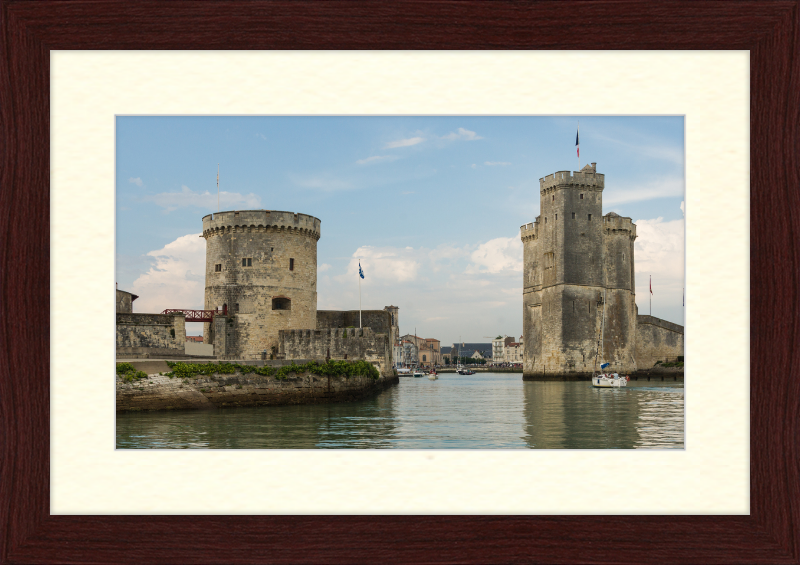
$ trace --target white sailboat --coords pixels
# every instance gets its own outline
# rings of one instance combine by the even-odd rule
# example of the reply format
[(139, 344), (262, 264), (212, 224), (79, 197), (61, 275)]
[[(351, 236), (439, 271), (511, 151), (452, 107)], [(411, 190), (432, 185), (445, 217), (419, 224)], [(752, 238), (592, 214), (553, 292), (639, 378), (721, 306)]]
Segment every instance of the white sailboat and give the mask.
[[(596, 351), (595, 368), (592, 377), (592, 386), (596, 388), (619, 388), (627, 386), (629, 377), (621, 376), (617, 373), (605, 372), (598, 374), (596, 370), (597, 366), (597, 360), (603, 341), (604, 324), (606, 303), (606, 292), (604, 289), (603, 314), (601, 325), (600, 339), (597, 346)], [(608, 367), (610, 363), (603, 363), (599, 368), (604, 369)]]

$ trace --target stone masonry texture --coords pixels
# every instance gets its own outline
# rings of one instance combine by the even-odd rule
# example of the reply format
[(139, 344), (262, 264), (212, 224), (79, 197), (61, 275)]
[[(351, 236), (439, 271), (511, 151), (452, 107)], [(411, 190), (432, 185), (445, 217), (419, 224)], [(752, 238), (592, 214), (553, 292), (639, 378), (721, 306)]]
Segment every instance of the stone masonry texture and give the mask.
[(636, 227), (631, 220), (612, 213), (602, 216), (602, 193), (604, 189), (604, 175), (596, 173), (597, 166), (593, 163), (576, 172), (560, 171), (540, 179), (540, 215), (534, 222), (521, 226), (520, 236), (523, 242), (523, 291), (524, 379), (581, 378), (592, 374), (597, 356), (598, 363), (609, 362), (615, 372), (629, 373), (637, 371), (637, 313), (635, 301), (634, 246)]
[(118, 357), (148, 355), (152, 357), (184, 355), (185, 351), (185, 316), (181, 314), (169, 314), (117, 313), (116, 330), (116, 349)]
[(284, 330), (280, 332), (279, 359), (307, 359), (364, 360), (373, 364), (383, 376), (393, 375), (392, 352), (389, 333), (376, 333), (371, 327), (358, 328), (303, 330)]
[[(251, 210), (222, 212), (203, 217), (203, 236), (206, 240), (205, 309), (227, 311), (224, 358), (257, 359), (277, 353), (279, 347), (278, 336), (280, 330), (316, 328), (317, 242), (320, 236), (320, 220), (308, 215), (282, 211)], [(218, 324), (206, 323), (204, 327), (204, 343), (215, 343)]]

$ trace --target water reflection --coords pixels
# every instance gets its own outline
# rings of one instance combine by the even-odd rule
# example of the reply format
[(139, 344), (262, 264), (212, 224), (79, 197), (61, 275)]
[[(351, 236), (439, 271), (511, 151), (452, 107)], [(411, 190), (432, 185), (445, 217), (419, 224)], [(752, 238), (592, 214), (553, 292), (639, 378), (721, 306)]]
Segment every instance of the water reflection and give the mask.
[(463, 376), (445, 374), (437, 380), (402, 378), (400, 384), (371, 399), (350, 403), (227, 409), (204, 411), (126, 413), (117, 415), (117, 448), (311, 449), (328, 448), (486, 449), (491, 448), (584, 449), (652, 447), (683, 447), (683, 389), (680, 383), (660, 384), (631, 382), (628, 389), (594, 389), (586, 382), (522, 382), (520, 374), (482, 374)]

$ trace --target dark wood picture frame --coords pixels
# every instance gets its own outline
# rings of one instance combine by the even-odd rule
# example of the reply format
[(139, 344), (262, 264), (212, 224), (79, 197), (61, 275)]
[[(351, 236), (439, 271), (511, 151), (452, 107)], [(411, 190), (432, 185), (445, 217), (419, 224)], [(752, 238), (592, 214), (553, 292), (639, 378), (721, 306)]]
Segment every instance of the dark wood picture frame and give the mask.
[[(752, 563), (798, 563), (800, 519), (800, 380), (798, 294), (800, 290), (800, 251), (795, 224), (800, 224), (800, 169), (798, 139), (800, 121), (800, 21), (798, 0), (754, 2), (643, 2), (639, 1), (537, 2), (462, 2), (442, 1), (383, 3), (342, 2), (142, 1), (0, 1), (0, 117), (2, 121), (0, 185), (0, 311), (0, 563), (224, 563), (345, 562)], [(68, 49), (622, 49), (749, 50), (751, 67), (750, 339), (751, 515), (745, 516), (392, 516), (53, 516), (49, 515), (49, 344), (49, 158), (49, 51)]]

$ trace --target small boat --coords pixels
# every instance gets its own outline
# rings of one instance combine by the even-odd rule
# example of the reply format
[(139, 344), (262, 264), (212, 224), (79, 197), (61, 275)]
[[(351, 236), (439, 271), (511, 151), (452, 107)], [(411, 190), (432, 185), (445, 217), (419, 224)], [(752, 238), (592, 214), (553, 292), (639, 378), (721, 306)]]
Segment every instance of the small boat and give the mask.
[(411, 376), (412, 372), (409, 368), (398, 368), (397, 370), (398, 376)]
[(475, 374), (475, 371), (473, 371), (467, 368), (462, 367), (456, 372), (461, 375), (471, 375)]
[(424, 374), (422, 371), (416, 370), (413, 372), (413, 376), (416, 378), (420, 378), (424, 376)]
[(629, 377), (620, 375), (616, 373), (605, 373), (597, 375), (593, 375), (592, 380), (592, 386), (596, 388), (618, 388), (627, 386), (627, 382), (629, 381)]
[[(628, 376), (621, 376), (617, 373), (604, 372), (598, 375), (594, 370), (591, 381), (594, 388), (618, 388), (625, 387), (630, 379)], [(603, 315), (601, 323), (601, 329), (596, 351), (595, 369), (597, 365), (597, 361), (603, 342), (603, 338), (605, 314), (606, 295), (604, 291), (603, 300)], [(603, 370), (609, 367), (610, 363), (602, 363), (599, 368)]]
[(428, 375), (428, 379), (431, 380), (436, 380), (438, 379), (438, 375), (434, 372), (433, 372)]

